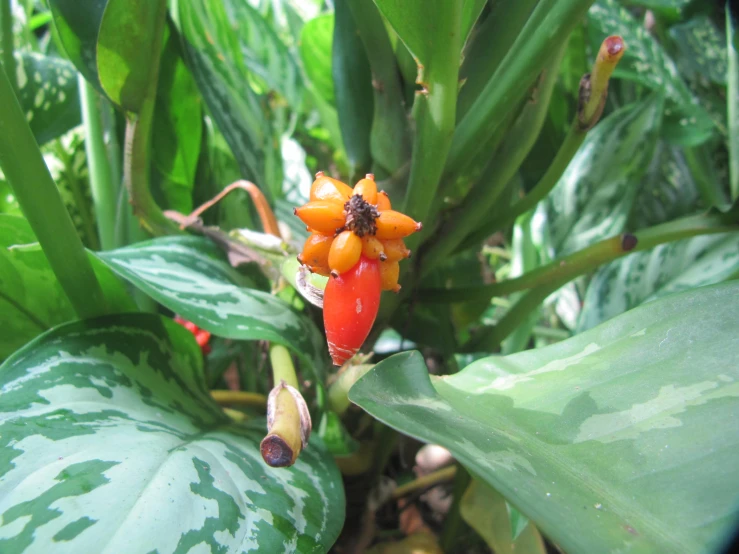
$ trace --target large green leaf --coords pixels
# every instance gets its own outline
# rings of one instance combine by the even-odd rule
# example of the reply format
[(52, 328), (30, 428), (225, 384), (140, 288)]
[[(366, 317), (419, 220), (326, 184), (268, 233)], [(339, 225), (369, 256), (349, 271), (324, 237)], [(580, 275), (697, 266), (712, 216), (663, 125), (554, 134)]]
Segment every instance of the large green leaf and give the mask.
[[(269, 40), (261, 46), (269, 52), (276, 52), (278, 41), (274, 34), (264, 29), (265, 22), (260, 15), (245, 2), (213, 0), (178, 1), (180, 30), (184, 41), (185, 57), (209, 110), (232, 150), (244, 177), (252, 180), (267, 192), (267, 166), (268, 150), (274, 150), (269, 122), (266, 117), (262, 99), (252, 86), (251, 72), (259, 67), (258, 45), (253, 49), (251, 39), (258, 43), (261, 36)], [(262, 67), (260, 77), (289, 75), (292, 71), (290, 63), (277, 57), (272, 65)], [(243, 12), (233, 13), (236, 3)]]
[(661, 245), (651, 250), (637, 253), (615, 261), (599, 269), (589, 284), (577, 328), (578, 332), (589, 329), (602, 322), (652, 299), (671, 293), (716, 283), (739, 275), (739, 233), (730, 233), (721, 235), (703, 236)]
[(170, 320), (149, 314), (133, 314), (72, 323), (49, 332), (9, 358), (0, 368), (3, 401), (0, 407), (0, 546), (1, 552), (266, 552), (325, 552), (338, 535), (343, 519), (344, 501), (340, 475), (319, 440), (312, 440), (292, 469), (272, 469), (262, 462), (258, 446), (266, 431), (263, 418), (242, 426), (231, 422), (207, 394), (200, 350), (189, 332)]
[[(0, 214), (0, 327), (3, 331), (0, 337), (0, 360), (4, 359), (18, 348), (48, 329), (62, 323), (76, 319), (74, 310), (51, 268), (45, 255), (27, 221), (22, 217)], [(135, 305), (116, 276), (96, 258), (90, 255), (93, 268), (104, 292), (110, 311), (136, 311)]]
[(332, 45), (334, 30), (334, 14), (325, 14), (308, 21), (303, 27), (300, 39), (300, 53), (302, 62), (309, 80), (323, 100), (332, 105), (335, 103), (334, 86), (331, 70)]
[(97, 41), (99, 29), (108, 0), (87, 0), (82, 8), (78, 0), (47, 0), (53, 16), (53, 21), (67, 55), (79, 72), (101, 92), (103, 92), (97, 72)]
[(3, 359), (27, 342), (53, 326), (76, 318), (74, 310), (56, 278), (43, 253), (38, 247), (35, 236), (25, 219), (16, 216), (0, 215), (0, 327), (3, 331), (0, 335), (0, 359)]
[(621, 232), (628, 219), (642, 177), (653, 154), (659, 132), (663, 106), (662, 96), (655, 92), (647, 101), (627, 106), (613, 113), (589, 132), (584, 142), (549, 196), (548, 203), (548, 218), (550, 225), (552, 244), (557, 254), (571, 253), (595, 242)]
[(80, 105), (76, 70), (70, 62), (62, 59), (29, 52), (16, 53), (18, 93), (19, 101), (37, 141), (41, 145), (62, 135), (81, 123)]
[(273, 341), (291, 348), (320, 376), (328, 365), (326, 358), (326, 346), (319, 331), (307, 317), (294, 312), (288, 304), (268, 293), (252, 289), (253, 283), (230, 267), (221, 251), (209, 240), (196, 237), (167, 237), (108, 252), (98, 254), (115, 272), (168, 308), (197, 325), (222, 337), (237, 339)]
[(162, 205), (183, 213), (189, 213), (193, 210), (192, 194), (202, 141), (202, 101), (193, 78), (185, 64), (180, 47), (180, 38), (175, 32), (167, 36), (163, 50), (154, 116), (152, 143), (154, 151), (153, 162), (165, 178), (160, 190), (165, 200)]
[(335, 4), (335, 22), (333, 35), (331, 75), (333, 79), (335, 101), (344, 146), (353, 171), (358, 174), (369, 172), (371, 162), (370, 135), (374, 110), (372, 76), (366, 53), (353, 16), (347, 0), (338, 0)]
[(445, 446), (467, 467), (501, 493), (565, 551), (572, 553), (613, 552), (714, 552), (739, 516), (739, 436), (736, 432), (736, 415), (739, 409), (739, 283), (729, 283), (669, 296), (624, 314), (592, 330), (552, 346), (504, 357), (494, 356), (475, 362), (459, 373), (430, 379), (423, 358), (416, 352), (400, 354), (381, 362), (350, 389), (349, 398), (381, 421), (418, 439)]
[(695, 145), (704, 142), (712, 135), (714, 125), (709, 115), (703, 107), (696, 102), (690, 90), (680, 76), (676, 65), (655, 38), (646, 31), (643, 25), (615, 0), (598, 0), (591, 8), (588, 14), (589, 28), (593, 43), (598, 45), (604, 36), (613, 35), (621, 35), (627, 47), (623, 57), (614, 73), (614, 77), (628, 79), (654, 90), (662, 91), (671, 107), (670, 116), (667, 120), (668, 125), (663, 131), (663, 136), (672, 142), (684, 145)]
[(97, 56), (98, 74), (102, 88), (113, 102), (128, 111), (138, 113), (141, 109), (149, 90), (153, 64), (159, 64), (159, 52), (157, 48), (161, 43), (158, 37), (163, 31), (164, 16), (166, 8), (164, 0), (108, 0), (100, 25), (97, 42)]
[(727, 68), (727, 58), (726, 41), (714, 22), (708, 16), (702, 15), (693, 18), (686, 22), (675, 25), (670, 28), (669, 33), (679, 53), (677, 60), (678, 65), (685, 76), (692, 79), (701, 76), (711, 82), (726, 86)]

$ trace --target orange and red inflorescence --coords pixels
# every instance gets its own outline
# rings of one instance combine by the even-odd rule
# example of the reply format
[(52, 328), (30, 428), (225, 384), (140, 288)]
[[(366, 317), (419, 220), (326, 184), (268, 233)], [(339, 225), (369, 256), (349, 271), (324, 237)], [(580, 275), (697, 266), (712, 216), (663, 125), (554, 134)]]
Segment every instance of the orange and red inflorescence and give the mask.
[(379, 297), (382, 290), (399, 291), (399, 262), (411, 255), (403, 241), (405, 237), (421, 229), (421, 224), (401, 213), (393, 210), (388, 195), (378, 190), (373, 175), (369, 174), (352, 188), (341, 182), (319, 172), (311, 188), (309, 202), (294, 212), (307, 226), (311, 233), (297, 259), (313, 272), (330, 277), (324, 296), (324, 319), (331, 356), (336, 365), (341, 365), (358, 351), (369, 333), (379, 308)]
[(211, 348), (209, 342), (211, 337), (211, 333), (198, 327), (193, 323), (175, 315), (174, 321), (184, 327), (193, 334), (204, 355), (211, 353)]

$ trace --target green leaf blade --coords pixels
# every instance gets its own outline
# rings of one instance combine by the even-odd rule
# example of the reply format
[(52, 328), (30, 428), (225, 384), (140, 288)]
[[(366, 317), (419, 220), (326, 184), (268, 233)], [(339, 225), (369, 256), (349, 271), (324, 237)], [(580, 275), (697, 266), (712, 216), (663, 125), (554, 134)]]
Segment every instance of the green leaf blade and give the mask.
[(151, 314), (134, 314), (72, 323), (51, 331), (17, 353), (0, 368), (4, 399), (0, 415), (0, 439), (5, 455), (0, 462), (0, 537), (0, 550), (11, 552), (53, 544), (80, 552), (99, 551), (101, 544), (112, 551), (188, 552), (202, 543), (212, 550), (251, 552), (258, 550), (312, 552), (329, 549), (341, 528), (344, 506), (340, 475), (319, 441), (312, 441), (293, 468), (275, 470), (262, 463), (258, 445), (265, 432), (263, 419), (242, 426), (231, 423), (206, 392), (200, 351), (191, 334), (175, 323)]
[(400, 354), (378, 364), (350, 390), (350, 399), (379, 419), (412, 436), (447, 447), (467, 467), (499, 491), (569, 553), (628, 549), (633, 552), (671, 551), (709, 552), (718, 547), (736, 520), (739, 495), (739, 444), (731, 423), (739, 405), (737, 352), (739, 347), (738, 283), (729, 283), (667, 297), (616, 318), (592, 330), (552, 346), (505, 357), (490, 357), (474, 363), (458, 374), (429, 381), (424, 361), (418, 353)]
[(208, 240), (195, 237), (170, 237), (158, 239), (98, 255), (113, 271), (180, 316), (213, 333), (226, 338), (249, 340), (269, 340), (285, 345), (301, 357), (318, 376), (323, 375), (327, 366), (326, 348), (321, 334), (309, 319), (293, 311), (288, 304), (270, 294), (249, 288), (254, 285), (230, 267), (220, 250)]

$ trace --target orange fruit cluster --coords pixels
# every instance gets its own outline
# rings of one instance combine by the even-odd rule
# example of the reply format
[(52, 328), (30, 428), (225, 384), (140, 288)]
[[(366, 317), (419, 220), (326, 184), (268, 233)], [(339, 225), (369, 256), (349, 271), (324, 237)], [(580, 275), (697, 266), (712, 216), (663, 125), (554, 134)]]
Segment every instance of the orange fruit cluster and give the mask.
[(309, 202), (301, 207), (295, 209), (295, 213), (306, 225), (311, 234), (306, 241), (298, 260), (313, 272), (326, 276), (338, 276), (352, 269), (359, 261), (362, 255), (371, 260), (379, 260), (383, 290), (398, 292), (399, 261), (411, 255), (402, 239), (421, 229), (422, 225), (406, 215), (391, 209), (390, 199), (384, 191), (378, 191), (372, 173), (358, 181), (353, 189), (344, 183), (318, 172), (311, 187)]

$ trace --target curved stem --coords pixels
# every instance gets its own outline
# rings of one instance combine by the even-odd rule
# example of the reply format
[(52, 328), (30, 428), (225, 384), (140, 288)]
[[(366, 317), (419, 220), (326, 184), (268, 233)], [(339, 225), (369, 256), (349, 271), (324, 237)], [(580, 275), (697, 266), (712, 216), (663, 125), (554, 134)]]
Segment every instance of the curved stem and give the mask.
[(397, 499), (416, 491), (425, 489), (453, 479), (457, 472), (457, 465), (452, 465), (435, 471), (404, 484), (395, 488), (392, 493), (392, 498)]
[(7, 179), (56, 276), (78, 315), (82, 318), (93, 317), (107, 313), (106, 301), (89, 259), (61, 197), (58, 189), (51, 176), (6, 74), (4, 68), (0, 68), (0, 125), (0, 163)]
[(150, 190), (151, 138), (153, 119), (160, 65), (159, 59), (161, 50), (167, 6), (166, 2), (160, 2), (160, 9), (152, 49), (152, 55), (157, 57), (157, 61), (151, 64), (147, 93), (138, 114), (128, 114), (125, 137), (123, 181), (128, 191), (134, 214), (148, 231), (155, 235), (173, 234), (179, 232), (175, 224), (166, 217), (155, 201)]
[(602, 264), (631, 253), (650, 249), (660, 244), (699, 235), (735, 231), (739, 230), (739, 223), (735, 214), (714, 212), (680, 219), (630, 234), (619, 235), (606, 239), (572, 254), (555, 260), (520, 277), (479, 287), (460, 289), (427, 289), (419, 291), (419, 301), (431, 303), (448, 303), (474, 300), (488, 302), (493, 297), (542, 286), (553, 291), (574, 278), (596, 268)]

